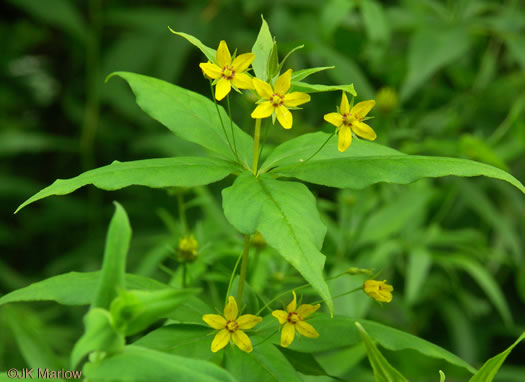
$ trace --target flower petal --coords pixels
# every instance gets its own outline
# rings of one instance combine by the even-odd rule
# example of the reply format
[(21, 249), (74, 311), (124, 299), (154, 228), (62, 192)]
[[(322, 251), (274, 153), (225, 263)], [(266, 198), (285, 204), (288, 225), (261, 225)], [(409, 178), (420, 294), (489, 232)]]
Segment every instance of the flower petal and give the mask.
[(217, 61), (219, 67), (223, 68), (226, 66), (231, 64), (231, 55), (229, 51), (228, 47), (225, 41), (223, 40), (222, 40), (219, 45), (216, 55)]
[(313, 326), (304, 321), (298, 321), (296, 324), (296, 328), (299, 333), (304, 336), (310, 338), (315, 338), (319, 337), (319, 333), (317, 332)]
[(200, 63), (199, 65), (202, 70), (207, 77), (214, 79), (216, 79), (222, 76), (222, 69), (215, 64), (210, 62), (206, 62), (208, 63)]
[(211, 345), (211, 350), (212, 352), (216, 352), (220, 350), (225, 347), (228, 343), (230, 339), (231, 335), (229, 331), (225, 329), (223, 329), (217, 333)]
[(262, 317), (257, 316), (255, 315), (247, 314), (239, 317), (236, 321), (239, 329), (244, 330), (250, 329), (252, 328), (262, 321)]
[(235, 74), (232, 80), (233, 85), (240, 89), (253, 89), (254, 87), (252, 79), (247, 75), (243, 73), (235, 73)]
[(307, 317), (316, 311), (320, 308), (320, 304), (313, 305), (309, 304), (302, 304), (302, 305), (298, 307), (296, 312), (302, 317), (300, 318), (305, 318)]
[(271, 86), (267, 83), (263, 81), (258, 78), (255, 77), (252, 79), (254, 87), (256, 91), (259, 96), (260, 97), (264, 99), (270, 99), (270, 98), (273, 94), (273, 90)]
[(282, 127), (286, 129), (291, 129), (293, 124), (293, 118), (291, 113), (285, 106), (281, 105), (280, 105), (276, 108), (275, 109), (277, 118)]
[(279, 76), (275, 83), (274, 89), (276, 93), (277, 93), (282, 96), (286, 94), (290, 88), (292, 71), (293, 70), (289, 69), (286, 72)]
[(223, 329), (227, 326), (226, 325), (227, 322), (225, 318), (219, 315), (213, 314), (204, 314), (202, 318), (209, 326), (215, 329)]
[(283, 347), (287, 347), (293, 342), (295, 335), (295, 327), (294, 325), (290, 323), (286, 323), (283, 327), (281, 331), (281, 346)]
[(233, 296), (229, 296), (229, 300), (224, 309), (224, 313), (226, 320), (232, 321), (236, 319), (238, 315), (238, 309), (236, 301), (234, 297)]
[(220, 101), (221, 100), (231, 91), (231, 85), (230, 81), (225, 78), (221, 78), (216, 85), (215, 94), (215, 98)]
[(257, 106), (251, 114), (251, 117), (255, 119), (260, 119), (269, 117), (274, 111), (274, 107), (271, 102), (267, 101)]
[(295, 107), (308, 102), (312, 99), (311, 98), (309, 94), (301, 92), (291, 92), (293, 93), (285, 94), (284, 97), (283, 102), (285, 106), (290, 107)]
[(240, 73), (246, 71), (256, 56), (252, 53), (246, 53), (238, 56), (234, 59), (232, 65), (231, 65), (233, 69), (236, 73)]
[(352, 129), (355, 133), (358, 136), (372, 141), (376, 139), (377, 136), (375, 132), (370, 126), (363, 122), (357, 121), (357, 120), (352, 123)]
[(232, 338), (234, 343), (238, 346), (240, 350), (247, 352), (252, 352), (253, 350), (252, 344), (250, 338), (241, 330), (236, 330), (236, 331), (232, 333)]
[(295, 291), (292, 291), (293, 295), (293, 300), (288, 304), (287, 309), (288, 313), (295, 312), (296, 310), (296, 295)]
[(348, 100), (345, 91), (343, 91), (342, 96), (342, 98), (340, 106), (340, 113), (344, 115), (345, 114), (349, 114), (350, 112), (350, 108)]
[(352, 140), (352, 133), (349, 126), (343, 125), (340, 129), (338, 133), (338, 151), (342, 152), (346, 151), (351, 144)]
[(278, 319), (278, 320), (281, 325), (287, 323), (288, 313), (282, 310), (276, 310), (272, 312), (272, 316), (273, 316)]
[(343, 117), (341, 114), (334, 112), (323, 115), (325, 116), (324, 117), (324, 120), (337, 127), (341, 126), (343, 122)]
[(362, 120), (369, 112), (374, 106), (375, 104), (375, 100), (368, 100), (366, 101), (360, 102), (358, 103), (352, 108), (351, 113), (358, 119)]

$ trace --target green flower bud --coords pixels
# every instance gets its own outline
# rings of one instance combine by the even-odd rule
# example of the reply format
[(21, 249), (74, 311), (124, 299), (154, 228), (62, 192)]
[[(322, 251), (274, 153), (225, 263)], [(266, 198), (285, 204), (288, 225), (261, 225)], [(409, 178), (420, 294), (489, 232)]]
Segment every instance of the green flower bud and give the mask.
[(377, 108), (383, 112), (387, 114), (391, 112), (396, 108), (398, 103), (398, 99), (397, 92), (392, 88), (388, 87), (384, 87), (379, 90), (376, 96), (376, 100)]
[(364, 274), (368, 275), (372, 274), (372, 270), (368, 269), (364, 269), (355, 267), (350, 267), (344, 272), (351, 275), (360, 275)]
[(252, 243), (255, 248), (261, 249), (265, 247), (266, 246), (266, 242), (264, 238), (260, 232), (256, 232), (253, 236), (252, 239)]
[(177, 256), (179, 261), (183, 262), (190, 263), (196, 260), (199, 248), (198, 242), (194, 236), (190, 234), (191, 235), (186, 235), (180, 239), (178, 244), (177, 251)]

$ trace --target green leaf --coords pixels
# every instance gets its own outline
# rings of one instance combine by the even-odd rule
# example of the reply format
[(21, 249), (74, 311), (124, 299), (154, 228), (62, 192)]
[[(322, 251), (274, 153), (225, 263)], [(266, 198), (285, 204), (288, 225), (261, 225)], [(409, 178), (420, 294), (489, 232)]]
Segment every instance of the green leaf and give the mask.
[(446, 256), (434, 256), (434, 260), (440, 264), (447, 265), (459, 268), (468, 273), (478, 284), (484, 291), (495, 307), (506, 324), (512, 324), (512, 316), (504, 295), (497, 282), (485, 268), (473, 260), (465, 256), (457, 254), (450, 254)]
[(106, 239), (104, 258), (96, 294), (93, 302), (92, 307), (96, 307), (108, 309), (112, 300), (117, 296), (117, 290), (125, 288), (125, 277), (126, 259), (132, 232), (128, 217), (123, 207), (119, 203), (115, 202), (116, 210), (110, 223)]
[[(115, 72), (110, 75), (106, 81), (113, 76), (118, 76), (127, 81), (136, 97), (137, 103), (143, 111), (162, 124), (182, 139), (198, 144), (228, 160), (237, 161), (228, 143), (233, 141), (232, 132), (229, 126), (229, 117), (223, 108), (219, 105), (219, 109), (225, 130), (221, 128), (221, 122), (214, 102), (208, 98), (194, 92), (158, 79), (129, 72)], [(250, 168), (253, 141), (250, 136), (233, 123), (234, 138), (241, 163), (246, 167)]]
[(279, 181), (274, 179), (269, 175), (263, 174), (256, 178), (250, 173), (246, 172), (237, 178), (232, 186), (223, 190), (223, 209), (228, 220), (243, 234), (252, 234), (258, 231), (262, 234), (268, 244), (279, 252), (281, 256), (297, 269), (327, 303), (331, 312), (333, 305), (329, 291), (322, 272), (325, 260), (325, 256), (320, 252), (326, 231), (318, 213), (315, 199), (307, 187), (300, 183)]
[(334, 66), (328, 66), (324, 67), (317, 67), (299, 70), (292, 73), (292, 78), (291, 76), (292, 84), (293, 84), (306, 78), (313, 74), (326, 70), (333, 69), (336, 67)]
[[(263, 165), (261, 170), (280, 163), (296, 163), (276, 169), (271, 173), (278, 176), (294, 177), (304, 181), (332, 187), (343, 188), (361, 189), (379, 182), (407, 184), (426, 177), (440, 177), (452, 175), (465, 177), (480, 176), (485, 176), (506, 181), (525, 193), (525, 187), (513, 176), (495, 167), (469, 160), (453, 158), (407, 155), (371, 142), (356, 139), (345, 153), (338, 153), (336, 146), (336, 140), (333, 136), (327, 145), (311, 160), (307, 162), (302, 162), (310, 156), (307, 152), (315, 153), (317, 145), (321, 145), (329, 135), (324, 133), (316, 133), (316, 144), (305, 145), (301, 148), (297, 147), (300, 142), (308, 144), (311, 137), (301, 139), (297, 138), (276, 148)], [(292, 151), (287, 156), (285, 150), (292, 147)]]
[(408, 61), (408, 74), (404, 82), (400, 95), (402, 100), (406, 100), (420, 87), (425, 84), (428, 80), (435, 72), (459, 58), (463, 56), (466, 51), (469, 47), (469, 40), (467, 31), (459, 27), (444, 26), (438, 27), (428, 27), (426, 26), (421, 28), (414, 33), (410, 42)]
[(369, 361), (373, 369), (375, 378), (377, 382), (409, 382), (406, 378), (390, 364), (378, 349), (373, 342), (366, 331), (359, 322), (354, 322), (359, 331), (359, 333), (366, 347)]
[(252, 64), (253, 69), (255, 73), (256, 77), (264, 81), (268, 81), (272, 79), (267, 78), (268, 64), (271, 54), (274, 42), (268, 25), (264, 19), (261, 14), (262, 24), (258, 36), (252, 48), (252, 53), (255, 53), (255, 58)]
[(122, 353), (95, 363), (86, 364), (83, 370), (86, 377), (93, 382), (117, 382), (152, 381), (175, 382), (235, 382), (234, 378), (226, 371), (213, 363), (179, 356), (171, 355), (161, 352), (137, 346), (132, 345), (126, 347)]
[(210, 62), (216, 63), (216, 50), (209, 47), (204, 44), (197, 38), (189, 34), (184, 33), (175, 31), (168, 26), (168, 28), (170, 32), (181, 37), (182, 37), (199, 49), (200, 49), (203, 54), (207, 57)]
[(124, 349), (125, 343), (125, 338), (117, 332), (113, 326), (113, 321), (111, 315), (107, 310), (100, 308), (92, 308), (84, 317), (85, 332), (82, 337), (78, 340), (73, 349), (71, 356), (71, 362), (72, 368), (75, 368), (84, 357), (90, 353), (96, 351), (102, 351), (109, 354), (120, 352)]
[(432, 265), (432, 257), (425, 247), (418, 247), (411, 250), (408, 255), (407, 272), (405, 282), (405, 294), (407, 303), (410, 305), (414, 304), (419, 296)]
[(388, 20), (383, 9), (382, 5), (374, 0), (362, 0), (360, 4), (363, 20), (370, 42), (387, 43), (390, 39), (390, 30)]
[[(72, 272), (55, 276), (49, 278), (29, 285), (29, 286), (19, 289), (0, 297), (0, 306), (10, 302), (33, 301), (54, 301), (60, 304), (67, 305), (87, 305), (91, 304), (95, 297), (96, 289), (100, 279), (100, 271), (94, 272)], [(127, 274), (125, 278), (126, 284), (126, 288), (147, 290), (167, 288), (167, 285), (146, 277), (131, 274)]]
[(218, 181), (235, 171), (236, 166), (232, 163), (213, 158), (191, 157), (179, 157), (175, 158), (163, 158), (124, 162), (114, 161), (112, 164), (88, 171), (70, 179), (59, 179), (49, 186), (43, 189), (20, 205), (15, 212), (16, 213), (29, 204), (52, 195), (64, 195), (72, 192), (86, 185), (91, 184), (98, 188), (106, 190), (115, 190), (134, 185), (140, 185), (153, 188), (176, 187), (191, 187), (203, 185)]
[(291, 91), (296, 91), (308, 93), (326, 92), (333, 91), (345, 91), (349, 93), (354, 96), (358, 95), (357, 94), (354, 88), (354, 84), (342, 85), (332, 85), (312, 84), (298, 81), (292, 84)]
[(279, 350), (287, 359), (297, 371), (305, 375), (324, 376), (328, 376), (328, 374), (311, 353), (304, 353), (281, 347)]
[(260, 382), (274, 382), (279, 381), (286, 382), (303, 381), (292, 366), (279, 350), (275, 346), (268, 342), (256, 343), (257, 338), (253, 338), (254, 346), (253, 351), (249, 353), (241, 351), (235, 346), (227, 346), (224, 361), (227, 370), (240, 381), (245, 380), (249, 375), (249, 380)]
[(491, 382), (494, 378), (502, 364), (513, 349), (518, 343), (525, 339), (525, 331), (513, 344), (504, 351), (486, 361), (480, 369), (475, 374), (468, 382)]

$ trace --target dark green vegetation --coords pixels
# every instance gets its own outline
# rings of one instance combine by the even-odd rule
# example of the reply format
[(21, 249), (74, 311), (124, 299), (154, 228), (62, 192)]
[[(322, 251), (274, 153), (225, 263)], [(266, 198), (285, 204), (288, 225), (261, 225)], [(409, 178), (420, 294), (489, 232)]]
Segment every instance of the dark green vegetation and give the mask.
[[(103, 254), (112, 252), (104, 245), (115, 199), (126, 209), (133, 229), (126, 270), (134, 275), (123, 276), (122, 253), (113, 273), (122, 276), (117, 282), (132, 290), (162, 290), (166, 284), (179, 287), (184, 277), (191, 290), (173, 299), (175, 308), (169, 319), (197, 324), (201, 315), (222, 308), (231, 270), (243, 247), (241, 232), (278, 231), (276, 226), (253, 227), (243, 218), (251, 205), (236, 205), (239, 190), (256, 193), (261, 183), (272, 189), (272, 177), (253, 183), (252, 178), (231, 176), (215, 185), (199, 187), (240, 171), (228, 162), (188, 159), (144, 159), (204, 155), (204, 148), (218, 152), (224, 148), (213, 139), (213, 119), (187, 115), (188, 105), (167, 107), (155, 118), (175, 131), (178, 137), (142, 112), (125, 82), (114, 77), (104, 86), (104, 78), (113, 71), (128, 71), (162, 79), (210, 97), (208, 84), (197, 65), (205, 59), (197, 49), (168, 31), (167, 26), (192, 34), (214, 49), (222, 38), (241, 52), (249, 51), (260, 27), (260, 14), (264, 13), (279, 44), (281, 58), (296, 45), (306, 45), (286, 61), (293, 69), (335, 65), (334, 69), (315, 74), (315, 84), (354, 84), (360, 100), (376, 98), (372, 124), (385, 151), (363, 169), (354, 158), (367, 149), (356, 141), (328, 173), (314, 161), (299, 170), (286, 167), (309, 142), (293, 141), (265, 157), (272, 147), (306, 132), (334, 131), (321, 117), (339, 104), (340, 92), (314, 94), (302, 112), (294, 112), (294, 129), (285, 132), (278, 124), (269, 127), (261, 168), (267, 170), (281, 164), (277, 174), (346, 190), (310, 185), (327, 232), (320, 226), (309, 246), (326, 255), (325, 276), (336, 275), (351, 266), (375, 269), (395, 287), (393, 303), (378, 306), (361, 292), (334, 299), (335, 320), (323, 313), (311, 320), (321, 333), (319, 340), (298, 342), (283, 354), (267, 341), (248, 356), (235, 348), (226, 349), (226, 368), (239, 378), (247, 365), (256, 380), (264, 380), (266, 369), (276, 365), (280, 379), (290, 381), (293, 369), (279, 366), (291, 364), (304, 375), (334, 375), (357, 381), (374, 380), (371, 370), (397, 381), (395, 368), (412, 381), (436, 381), (441, 368), (450, 380), (467, 380), (473, 368), (510, 346), (525, 329), (525, 199), (517, 187), (496, 179), (447, 177), (405, 185), (423, 176), (483, 174), (510, 180), (499, 168), (525, 181), (525, 15), (520, 2), (458, 1), (409, 1), (393, 2), (332, 0), (321, 7), (317, 1), (283, 1), (275, 5), (257, 1), (201, 2), (89, 2), (11, 0), (2, 5), (2, 66), (0, 152), (0, 191), (2, 219), (0, 223), (0, 292), (4, 294), (46, 278), (73, 271), (84, 272), (53, 280), (54, 296), (42, 285), (25, 299), (21, 289), (17, 298), (2, 300), (51, 300), (66, 305), (93, 305), (89, 315), (96, 332), (107, 330), (107, 316), (102, 310), (116, 296), (97, 293)], [(72, 351), (75, 362), (96, 347), (81, 323), (87, 309), (42, 302), (0, 306), (0, 369), (31, 367), (68, 368)], [(227, 380), (227, 374), (212, 365), (178, 360), (180, 356), (221, 360), (209, 351), (210, 328), (171, 325), (145, 335), (128, 337), (128, 342), (151, 349), (142, 353), (134, 345), (91, 372), (94, 378), (121, 376), (119, 366), (149, 361), (153, 380), (165, 380), (162, 370), (172, 375), (198, 370), (204, 376)], [(262, 306), (255, 295), (268, 299), (303, 282), (302, 276), (267, 246), (254, 252), (248, 271), (249, 304)], [(89, 186), (65, 197), (50, 197), (11, 215), (23, 201), (59, 178), (68, 178), (101, 166), (92, 177), (59, 183), (47, 195), (68, 193), (87, 183), (109, 190), (132, 184), (197, 186), (191, 189), (153, 189), (137, 187), (106, 193)], [(185, 272), (174, 259), (174, 249), (185, 230), (193, 232), (201, 244), (198, 258)], [(495, 381), (521, 381), (525, 379), (523, 343), (511, 352)], [(253, 103), (237, 96), (232, 103), (234, 121), (251, 136)], [(431, 155), (471, 159), (494, 167), (465, 168), (465, 162), (440, 171), (440, 160), (428, 167), (419, 156)], [(361, 285), (363, 278), (349, 277), (327, 282), (333, 297)], [(113, 178), (113, 168), (129, 166), (112, 161), (134, 162), (134, 180)], [(104, 347), (118, 351), (124, 343), (109, 330)], [(451, 351), (452, 355), (390, 328), (411, 333)], [(242, 159), (251, 160), (251, 142), (238, 141)], [(125, 213), (119, 208), (113, 220), (127, 233)], [(328, 161), (340, 153), (328, 145), (318, 158)], [(162, 166), (186, 171), (172, 180)], [(150, 98), (138, 98), (139, 106), (151, 112)], [(411, 170), (401, 174), (395, 166), (405, 160)], [(306, 300), (319, 299), (313, 290), (303, 290)], [(303, 207), (315, 201), (307, 198), (296, 202)], [(141, 86), (136, 77), (127, 77), (130, 85)], [(242, 187), (218, 192), (234, 182)], [(221, 207), (224, 197), (226, 216), (236, 229), (227, 223)], [(193, 176), (191, 166), (207, 169)], [(115, 254), (128, 244), (115, 244)], [(67, 294), (72, 279), (78, 287)], [(317, 218), (303, 214), (305, 222)], [(310, 380), (333, 380), (322, 376)]]

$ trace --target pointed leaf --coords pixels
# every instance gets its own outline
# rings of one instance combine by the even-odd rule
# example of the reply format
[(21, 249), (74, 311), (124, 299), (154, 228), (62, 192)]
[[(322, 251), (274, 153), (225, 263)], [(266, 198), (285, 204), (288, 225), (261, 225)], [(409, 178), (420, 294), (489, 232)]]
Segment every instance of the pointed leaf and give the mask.
[(357, 95), (353, 84), (343, 85), (331, 85), (313, 84), (297, 81), (292, 84), (291, 91), (296, 91), (308, 93), (326, 92), (333, 91), (345, 91), (355, 96)]
[(295, 71), (292, 74), (292, 83), (294, 83), (302, 80), (314, 74), (325, 70), (333, 69), (336, 67), (334, 66), (327, 66), (325, 67), (319, 67), (311, 68)]
[(209, 47), (204, 44), (197, 38), (189, 34), (175, 31), (169, 27), (167, 28), (171, 31), (170, 32), (181, 37), (182, 37), (199, 49), (200, 49), (203, 54), (207, 57), (210, 62), (216, 63), (216, 50)]
[(268, 81), (267, 75), (267, 71), (269, 59), (271, 54), (274, 42), (268, 25), (261, 15), (262, 24), (257, 38), (252, 48), (252, 53), (255, 53), (255, 58), (252, 64), (253, 69), (255, 73), (256, 77), (264, 81)]

